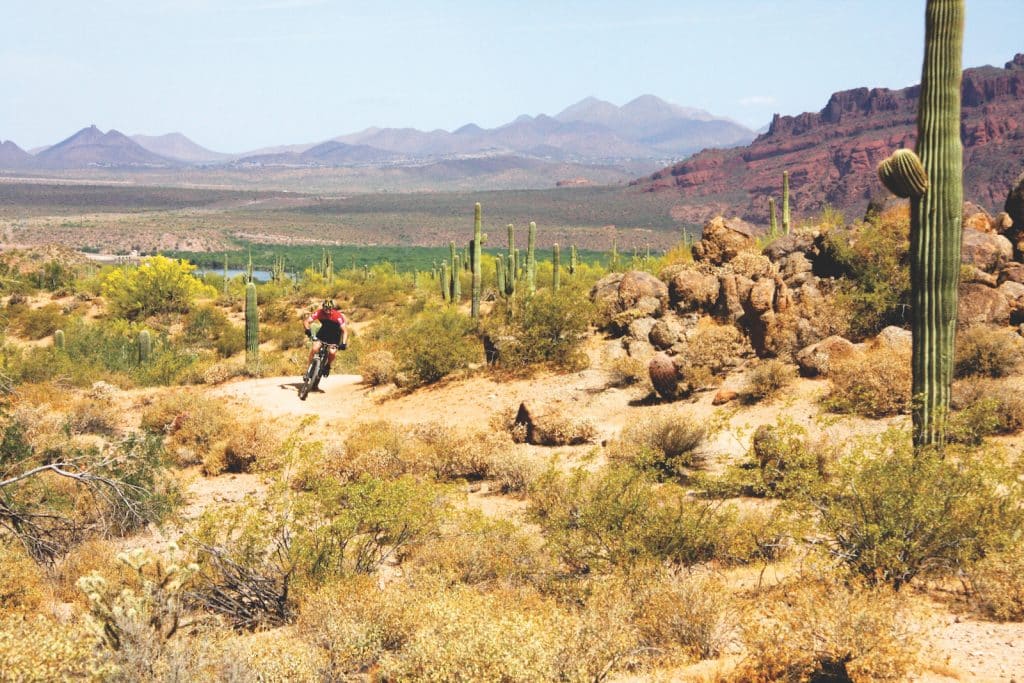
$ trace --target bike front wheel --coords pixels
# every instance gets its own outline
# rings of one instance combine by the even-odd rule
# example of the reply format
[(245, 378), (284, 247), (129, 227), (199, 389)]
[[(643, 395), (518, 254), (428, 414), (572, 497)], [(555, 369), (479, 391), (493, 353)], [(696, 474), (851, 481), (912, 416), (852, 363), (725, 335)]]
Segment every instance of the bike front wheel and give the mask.
[(321, 362), (319, 357), (315, 357), (309, 366), (302, 385), (299, 389), (299, 399), (305, 401), (310, 390), (315, 389), (319, 382), (321, 370)]

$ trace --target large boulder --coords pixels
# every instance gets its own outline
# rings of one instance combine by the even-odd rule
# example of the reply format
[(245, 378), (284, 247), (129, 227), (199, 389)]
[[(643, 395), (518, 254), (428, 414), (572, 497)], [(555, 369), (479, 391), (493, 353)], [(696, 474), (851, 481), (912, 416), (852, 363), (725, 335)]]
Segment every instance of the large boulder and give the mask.
[(765, 247), (762, 253), (774, 262), (778, 263), (782, 259), (794, 254), (803, 254), (811, 263), (821, 252), (821, 240), (819, 235), (810, 233), (793, 233), (786, 235), (780, 236)]
[(1000, 232), (997, 228), (992, 216), (982, 207), (970, 202), (964, 202), (962, 209), (962, 224), (965, 229), (972, 229), (980, 232), (991, 233), (995, 233)]
[(973, 229), (964, 229), (963, 234), (961, 252), (961, 259), (962, 263), (974, 266), (988, 273), (994, 273), (1013, 258), (1013, 244), (1004, 236), (992, 233), (981, 232)]
[(877, 349), (881, 348), (893, 351), (902, 352), (911, 352), (913, 336), (911, 331), (895, 326), (887, 326), (870, 342), (869, 346), (873, 349)]
[(703, 229), (702, 239), (695, 244), (693, 248), (694, 258), (699, 261), (706, 261), (714, 265), (721, 265), (735, 258), (740, 252), (754, 249), (756, 245), (756, 239), (760, 231), (753, 225), (737, 218), (731, 218), (727, 219), (721, 216), (716, 216), (706, 223)]
[(1001, 269), (998, 278), (999, 283), (1008, 281), (1020, 283), (1024, 283), (1024, 264), (1014, 261), (1004, 265)]
[(979, 283), (967, 283), (960, 286), (958, 303), (957, 322), (959, 326), (969, 326), (979, 324), (1007, 324), (1010, 318), (1011, 308), (1010, 303), (1006, 296), (998, 290)]
[(717, 304), (719, 315), (734, 322), (738, 320), (744, 315), (744, 311), (738, 291), (737, 280), (737, 275), (730, 273), (725, 273), (720, 278), (720, 292)]
[(653, 327), (656, 322), (654, 318), (646, 317), (648, 318), (639, 318), (629, 323), (628, 328), (628, 334), (631, 338), (639, 340), (647, 340)]
[(630, 271), (625, 273), (612, 273), (600, 279), (591, 289), (590, 297), (607, 317), (606, 322), (612, 327), (621, 331), (626, 329), (633, 320), (649, 317), (658, 317), (665, 311), (668, 301), (668, 288), (662, 281), (649, 273), (638, 271)]
[(772, 310), (775, 298), (776, 286), (774, 279), (768, 278), (763, 278), (756, 281), (750, 290), (749, 299), (750, 308), (757, 313), (763, 313)]
[(649, 340), (654, 347), (660, 350), (665, 350), (669, 349), (679, 341), (682, 331), (681, 326), (672, 320), (663, 319), (656, 322), (650, 331)]
[(711, 309), (719, 298), (720, 284), (718, 276), (712, 273), (707, 273), (691, 268), (676, 268), (662, 274), (667, 279), (670, 301), (678, 311), (683, 312), (698, 310), (706, 311)]
[(848, 340), (837, 335), (832, 335), (799, 351), (796, 356), (796, 360), (802, 374), (806, 376), (827, 376), (835, 363), (839, 360), (851, 357), (859, 352), (856, 346)]

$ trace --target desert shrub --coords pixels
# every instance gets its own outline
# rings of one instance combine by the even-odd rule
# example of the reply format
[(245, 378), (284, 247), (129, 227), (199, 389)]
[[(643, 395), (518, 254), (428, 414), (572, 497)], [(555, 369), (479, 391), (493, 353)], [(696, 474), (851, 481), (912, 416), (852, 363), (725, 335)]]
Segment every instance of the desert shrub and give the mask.
[(910, 302), (909, 261), (909, 212), (904, 206), (871, 216), (864, 222), (845, 229), (833, 229), (828, 231), (825, 243), (825, 253), (846, 278), (845, 284), (838, 297), (839, 306), (850, 310), (851, 333), (858, 339), (869, 338), (888, 325), (901, 324), (905, 321)]
[(47, 683), (60, 680), (108, 680), (118, 673), (116, 667), (97, 656), (95, 639), (85, 627), (75, 623), (62, 623), (39, 615), (27, 616), (11, 610), (0, 610), (0, 671), (5, 679), (28, 683)]
[(225, 469), (230, 472), (247, 472), (252, 470), (257, 462), (266, 459), (268, 455), (279, 447), (279, 442), (271, 425), (261, 419), (253, 419), (241, 423), (230, 430), (223, 448), (225, 463)]
[(610, 385), (615, 387), (638, 386), (648, 390), (654, 389), (650, 383), (649, 363), (640, 358), (624, 355), (604, 363), (604, 369), (608, 372)]
[(593, 474), (579, 468), (567, 476), (551, 469), (540, 476), (531, 490), (530, 516), (542, 529), (552, 553), (561, 559), (570, 570), (576, 572), (605, 571), (616, 566), (627, 566), (644, 559), (659, 559), (687, 565), (718, 558), (741, 562), (750, 558), (724, 557), (723, 539), (729, 539), (736, 518), (735, 511), (712, 502), (688, 499), (682, 489), (668, 484), (655, 487), (643, 473), (632, 468), (611, 466)]
[(796, 377), (795, 367), (777, 359), (770, 359), (758, 363), (750, 372), (747, 377), (746, 385), (743, 392), (746, 399), (751, 402), (755, 402), (770, 399), (774, 397), (785, 388), (792, 384)]
[(787, 418), (780, 418), (775, 425), (760, 425), (753, 435), (751, 447), (759, 475), (759, 480), (753, 491), (763, 495), (787, 498), (800, 494), (806, 495), (821, 486), (828, 479), (828, 469), (834, 457), (826, 443), (814, 443), (808, 437), (806, 430)]
[(389, 351), (383, 349), (361, 354), (358, 367), (364, 382), (372, 386), (387, 384), (393, 381), (397, 368), (397, 364), (393, 354)]
[(683, 370), (683, 377), (698, 389), (700, 384), (690, 381), (690, 377), (707, 376), (720, 373), (731, 364), (736, 356), (737, 346), (743, 342), (743, 334), (733, 325), (720, 325), (703, 321), (696, 328), (687, 342), (685, 352), (686, 364)]
[(103, 281), (102, 292), (115, 316), (136, 320), (160, 313), (188, 312), (195, 298), (216, 296), (216, 291), (193, 276), (194, 266), (182, 260), (176, 260), (157, 255), (148, 258), (136, 268), (127, 270), (121, 269), (112, 270)]
[(543, 467), (537, 460), (529, 457), (519, 449), (504, 451), (489, 458), (486, 467), (486, 476), (495, 483), (503, 494), (526, 492), (540, 474)]
[(596, 427), (590, 419), (576, 414), (571, 414), (560, 403), (537, 407), (531, 410), (522, 403), (518, 410), (511, 408), (493, 414), (489, 421), (492, 430), (508, 432), (516, 443), (529, 443), (548, 446), (577, 445), (590, 442), (596, 437), (597, 431)]
[(897, 589), (923, 573), (941, 575), (959, 571), (990, 552), (996, 551), (1022, 529), (1022, 512), (1018, 505), (1021, 483), (993, 454), (976, 450), (957, 459), (949, 452), (945, 458), (932, 451), (914, 452), (907, 434), (894, 430), (874, 439), (865, 439), (856, 444), (850, 455), (836, 464), (836, 474), (827, 485), (807, 497), (821, 514), (821, 526), (836, 557), (870, 581), (888, 583)]
[(898, 351), (882, 347), (836, 361), (829, 374), (830, 392), (823, 402), (829, 409), (836, 412), (853, 413), (873, 418), (879, 418), (909, 412), (911, 404), (911, 368), (909, 351)]
[(42, 570), (16, 541), (0, 541), (0, 612), (20, 610), (35, 613), (49, 597), (50, 591)]
[(1014, 329), (973, 326), (957, 333), (954, 363), (955, 377), (977, 376), (1002, 377), (1015, 374), (1024, 360), (1024, 339)]
[(245, 349), (244, 328), (231, 324), (223, 310), (210, 305), (204, 305), (192, 309), (186, 317), (184, 325), (184, 338), (186, 343), (203, 348), (213, 348), (223, 358), (229, 357)]
[(506, 433), (460, 429), (437, 423), (418, 424), (413, 431), (413, 439), (419, 448), (423, 462), (439, 480), (478, 479), (487, 476), (493, 463), (504, 459), (515, 448), (511, 437)]
[(537, 537), (508, 519), (492, 519), (478, 511), (470, 510), (461, 513), (442, 529), (437, 537), (428, 541), (415, 552), (410, 561), (413, 572), (440, 577), (448, 584), (499, 586), (518, 586), (541, 581), (552, 569)]
[(53, 302), (36, 309), (22, 308), (19, 313), (17, 307), (13, 310), (9, 309), (8, 316), (19, 334), (26, 339), (36, 340), (51, 336), (56, 330), (65, 327), (66, 319), (63, 308)]
[(611, 441), (608, 446), (608, 457), (612, 460), (619, 460), (641, 469), (647, 470), (662, 478), (675, 478), (685, 474), (685, 469), (701, 463), (702, 457), (699, 448), (706, 437), (706, 427), (687, 415), (671, 409), (648, 414), (626, 425), (619, 437)]
[(784, 584), (778, 587), (778, 595), (770, 594), (757, 611), (763, 617), (743, 622), (743, 634), (746, 656), (732, 675), (732, 680), (753, 682), (827, 680), (884, 681), (905, 681), (916, 667), (920, 642), (906, 605), (892, 590), (882, 587), (868, 589), (827, 578)]
[(1000, 552), (990, 554), (979, 560), (970, 570), (969, 574), (972, 591), (971, 595), (972, 601), (985, 615), (998, 621), (1024, 621), (1024, 557), (1019, 546), (1012, 546)]
[(417, 625), (398, 652), (386, 652), (379, 663), (382, 676), (397, 680), (490, 680), (510, 683), (558, 679), (561, 667), (559, 656), (564, 620), (554, 603), (533, 597), (530, 601), (520, 594), (483, 594), (468, 588), (457, 587), (425, 598), (419, 608)]
[(353, 481), (362, 476), (381, 478), (393, 478), (407, 473), (424, 472), (427, 466), (424, 460), (424, 454), (408, 436), (408, 429), (396, 423), (381, 420), (373, 422), (360, 424), (350, 431), (344, 442), (344, 453), (338, 464), (338, 473), (344, 481)]
[(1024, 398), (1018, 390), (1005, 381), (981, 377), (973, 377), (954, 382), (951, 404), (954, 411), (950, 416), (947, 431), (947, 441), (979, 446), (986, 437), (997, 434), (1008, 434), (1017, 432), (1024, 428)]
[(108, 436), (114, 436), (119, 431), (118, 418), (119, 413), (114, 408), (111, 402), (87, 398), (75, 402), (68, 411), (65, 424), (69, 432), (73, 434), (98, 434)]
[(594, 315), (594, 307), (581, 287), (567, 286), (556, 292), (547, 289), (541, 290), (531, 296), (517, 295), (507, 302), (503, 301), (497, 306), (488, 320), (487, 331), (490, 337), (503, 340), (499, 347), (497, 361), (501, 366), (515, 369), (538, 363), (551, 363), (557, 366), (575, 369), (586, 366), (586, 357), (579, 348), (586, 336)]
[(739, 615), (733, 600), (724, 584), (708, 572), (681, 570), (677, 568), (659, 568), (643, 581), (638, 583), (634, 619), (639, 629), (643, 644), (647, 647), (675, 653), (687, 660), (714, 658), (722, 654), (733, 640)]
[(235, 424), (222, 401), (192, 392), (176, 391), (159, 395), (142, 413), (140, 426), (148, 432), (164, 436), (166, 449), (178, 466), (198, 465), (210, 451), (217, 447), (223, 448), (223, 443), (235, 429)]
[(400, 369), (407, 374), (413, 384), (427, 384), (436, 382), (454, 372), (480, 360), (481, 348), (479, 341), (472, 333), (475, 325), (470, 318), (449, 307), (425, 309), (414, 317), (408, 325), (400, 329), (395, 340), (396, 354)]

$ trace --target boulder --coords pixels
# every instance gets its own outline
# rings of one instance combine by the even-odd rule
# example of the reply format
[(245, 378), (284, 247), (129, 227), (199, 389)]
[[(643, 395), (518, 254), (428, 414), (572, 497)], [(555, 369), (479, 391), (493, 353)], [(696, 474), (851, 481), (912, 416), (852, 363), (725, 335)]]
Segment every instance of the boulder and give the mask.
[(673, 321), (665, 320), (659, 320), (653, 325), (649, 335), (650, 342), (656, 349), (663, 350), (667, 350), (680, 341), (681, 327)]
[(618, 288), (618, 302), (619, 310), (623, 311), (631, 309), (644, 307), (645, 300), (655, 299), (659, 311), (664, 309), (668, 302), (668, 288), (663, 282), (653, 275), (642, 271), (629, 271), (623, 275)]
[(1003, 233), (1013, 227), (1014, 223), (1013, 220), (1006, 211), (1001, 211), (993, 218), (992, 222), (997, 232)]
[(998, 277), (1000, 283), (1008, 281), (1024, 283), (1024, 264), (1015, 261), (1011, 261), (1003, 266), (1000, 270)]
[(992, 287), (996, 287), (998, 283), (998, 275), (987, 273), (973, 265), (964, 265), (961, 271), (961, 283), (976, 282)]
[(983, 208), (970, 202), (965, 202), (962, 211), (962, 224), (964, 229), (971, 229), (982, 232), (989, 233), (994, 233), (998, 232), (994, 223), (992, 216)]
[(720, 283), (717, 275), (710, 273), (704, 273), (694, 269), (686, 268), (670, 273), (667, 281), (670, 300), (677, 310), (682, 312), (698, 310), (710, 310), (718, 299), (720, 288)]
[(763, 313), (772, 310), (775, 298), (776, 286), (774, 279), (762, 278), (754, 283), (749, 296), (750, 308), (757, 313)]
[(821, 243), (820, 236), (815, 233), (792, 233), (778, 237), (766, 246), (762, 252), (766, 256), (772, 261), (777, 263), (793, 254), (802, 254), (811, 263), (821, 252)]
[(799, 351), (795, 357), (802, 374), (806, 376), (828, 376), (832, 366), (837, 360), (851, 357), (858, 352), (856, 346), (848, 340), (837, 335), (832, 335)]
[(720, 281), (720, 290), (719, 299), (717, 305), (719, 314), (724, 317), (734, 322), (743, 316), (744, 312), (737, 289), (737, 276), (731, 273), (726, 273), (721, 276)]
[(800, 275), (812, 272), (813, 268), (812, 264), (805, 254), (799, 252), (791, 254), (783, 259), (779, 263), (779, 269), (783, 278), (788, 281)]
[(712, 400), (712, 405), (717, 406), (726, 404), (737, 399), (738, 397), (738, 392), (734, 390), (724, 388), (720, 388)]
[(631, 338), (644, 341), (648, 340), (651, 330), (657, 321), (649, 316), (644, 318), (639, 318), (630, 322), (628, 326), (628, 334)]
[(604, 308), (613, 308), (617, 307), (618, 299), (618, 289), (624, 275), (623, 273), (610, 273), (597, 281), (593, 286), (589, 295), (591, 300)]
[(997, 271), (1013, 258), (1013, 244), (1004, 236), (992, 233), (981, 232), (971, 229), (965, 229), (963, 233), (961, 257), (962, 263), (974, 266), (986, 272), (992, 273)]
[(907, 352), (911, 351), (913, 335), (911, 331), (895, 326), (888, 326), (881, 331), (870, 343), (870, 348), (875, 349), (883, 348), (894, 351)]
[(706, 223), (703, 228), (702, 239), (695, 244), (693, 248), (694, 258), (699, 261), (706, 261), (714, 265), (721, 265), (735, 258), (741, 251), (752, 250), (756, 245), (756, 239), (760, 231), (753, 225), (737, 218), (731, 218), (727, 219), (721, 216), (716, 216)]
[(773, 277), (777, 273), (777, 269), (770, 259), (762, 254), (751, 252), (742, 252), (735, 257), (728, 265), (731, 270), (738, 275), (754, 280), (766, 277)]
[(967, 283), (962, 285), (959, 290), (959, 295), (957, 319), (958, 326), (964, 327), (979, 324), (1008, 324), (1010, 317), (1010, 303), (1004, 294), (998, 290), (978, 283)]
[(1018, 308), (1024, 301), (1024, 284), (1010, 281), (1006, 281), (999, 286), (996, 290), (1004, 295), (1011, 304)]
[(630, 339), (626, 345), (627, 352), (630, 357), (644, 359), (648, 358), (656, 352), (654, 348), (647, 340), (642, 340)]

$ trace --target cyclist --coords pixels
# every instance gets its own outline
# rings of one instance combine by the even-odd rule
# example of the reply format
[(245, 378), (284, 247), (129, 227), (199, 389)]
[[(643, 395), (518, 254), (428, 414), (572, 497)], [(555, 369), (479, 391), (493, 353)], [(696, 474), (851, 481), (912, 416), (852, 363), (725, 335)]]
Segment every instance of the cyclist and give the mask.
[[(311, 363), (314, 356), (319, 350), (322, 343), (333, 344), (342, 350), (346, 350), (348, 337), (347, 320), (331, 298), (322, 302), (320, 308), (302, 320), (306, 334), (313, 342), (307, 362), (307, 366)], [(327, 364), (323, 369), (322, 376), (327, 378), (335, 355), (335, 350), (331, 348)], [(314, 321), (320, 321), (320, 327), (314, 337), (311, 327)]]

